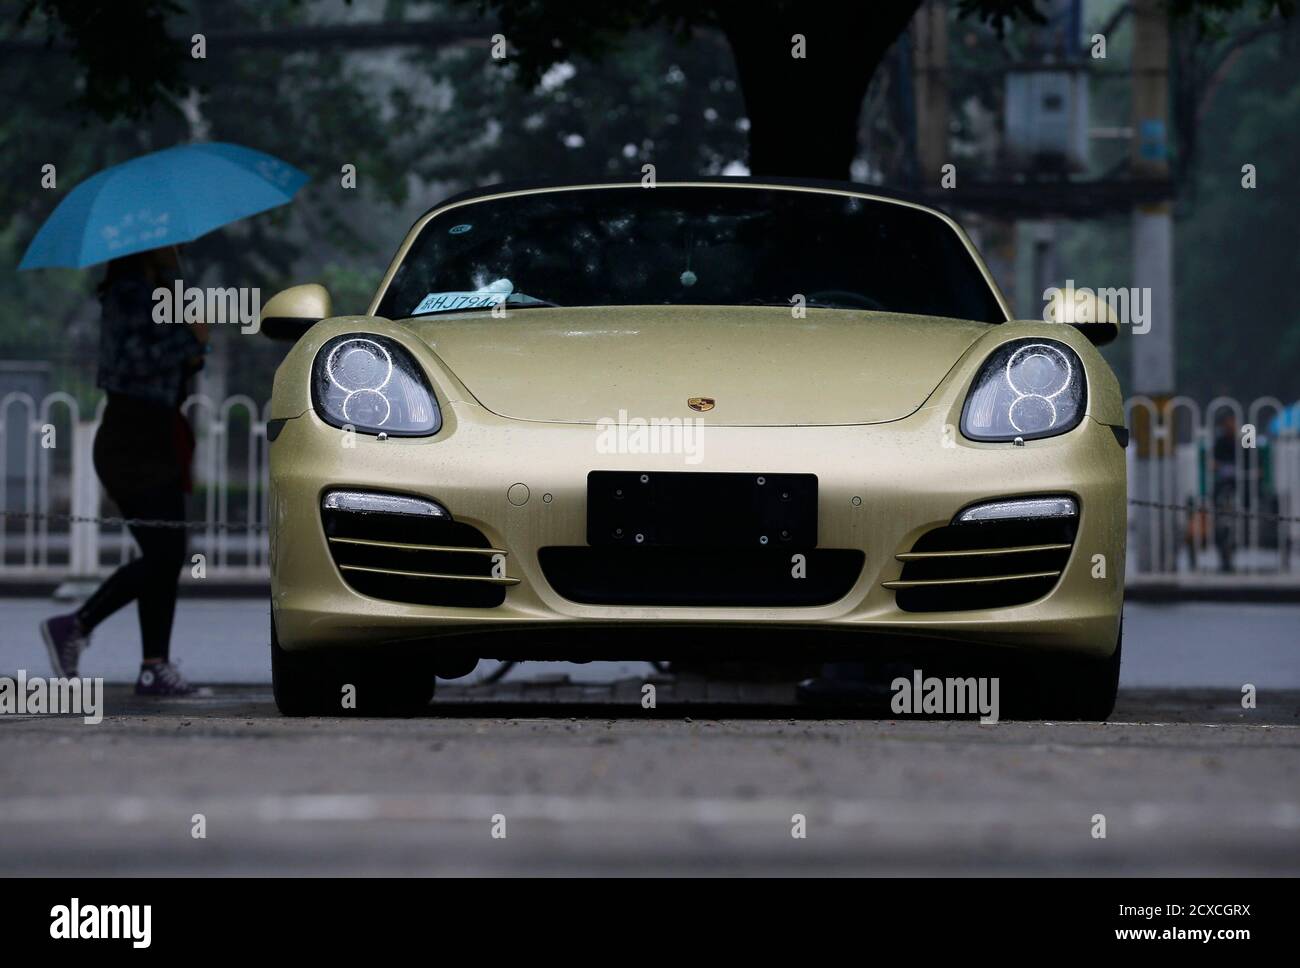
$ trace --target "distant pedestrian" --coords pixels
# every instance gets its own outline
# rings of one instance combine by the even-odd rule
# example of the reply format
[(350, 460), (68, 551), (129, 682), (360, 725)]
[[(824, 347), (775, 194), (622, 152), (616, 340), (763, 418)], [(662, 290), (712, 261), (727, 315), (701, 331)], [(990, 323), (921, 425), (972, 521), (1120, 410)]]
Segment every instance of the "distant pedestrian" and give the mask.
[[(191, 490), (190, 467), (195, 439), (180, 409), (191, 377), (201, 368), (208, 338), (205, 324), (158, 323), (153, 320), (153, 291), (160, 287), (170, 288), (181, 273), (176, 247), (144, 251), (111, 261), (98, 291), (102, 313), (97, 385), (107, 393), (107, 404), (94, 443), (94, 465), (103, 486), (124, 517), (184, 523), (186, 495)], [(137, 602), (143, 653), (136, 694), (163, 696), (188, 695), (195, 691), (170, 660), (170, 643), (180, 571), (186, 558), (186, 533), (183, 527), (129, 526), (142, 554), (115, 570), (77, 611), (45, 620), (40, 626), (56, 675), (78, 676), (80, 655), (88, 646), (92, 629), (131, 601)]]
[(1239, 450), (1237, 421), (1234, 415), (1229, 412), (1221, 415), (1216, 423), (1213, 444), (1213, 499), (1215, 510), (1215, 537), (1221, 572), (1230, 574), (1234, 569), (1233, 559), (1236, 548), (1238, 501), (1237, 461)]

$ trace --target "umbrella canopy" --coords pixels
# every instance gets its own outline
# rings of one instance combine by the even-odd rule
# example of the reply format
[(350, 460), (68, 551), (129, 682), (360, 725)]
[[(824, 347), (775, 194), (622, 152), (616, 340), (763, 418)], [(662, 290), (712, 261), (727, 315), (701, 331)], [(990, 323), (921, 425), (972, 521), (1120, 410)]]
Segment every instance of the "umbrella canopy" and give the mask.
[(1290, 433), (1300, 434), (1300, 401), (1297, 401), (1273, 417), (1268, 426), (1271, 434), (1280, 435)]
[(46, 221), (29, 246), (18, 269), (53, 267), (82, 268), (137, 252), (191, 241), (226, 224), (287, 203), (308, 179), (304, 172), (267, 154), (230, 143), (199, 143), (179, 146), (142, 156), (101, 171), (75, 187)]

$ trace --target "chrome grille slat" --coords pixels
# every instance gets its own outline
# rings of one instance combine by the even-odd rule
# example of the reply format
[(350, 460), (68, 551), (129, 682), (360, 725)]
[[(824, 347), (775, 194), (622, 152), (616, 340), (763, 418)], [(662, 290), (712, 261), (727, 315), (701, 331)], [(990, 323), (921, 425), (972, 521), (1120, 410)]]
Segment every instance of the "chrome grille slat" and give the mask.
[(894, 580), (882, 582), (883, 587), (895, 589), (995, 583), (1010, 581), (1059, 577), (1062, 572), (1058, 570), (1029, 573), (961, 578)]
[(424, 572), (402, 570), (345, 564), (339, 564), (340, 570), (385, 575), (394, 575), (402, 577), (477, 582), (501, 585), (512, 585), (520, 583), (520, 579), (515, 577), (504, 577), (482, 576)]
[(1068, 543), (1045, 544), (962, 550), (922, 552), (907, 552), (896, 554), (895, 559), (902, 561), (911, 561), (950, 558), (972, 558), (976, 557), (1061, 550), (1067, 550), (1072, 546)]
[(895, 550), (899, 571), (881, 576), (880, 586), (893, 592), (898, 609), (907, 612), (959, 612), (1016, 607), (1041, 599), (1059, 584), (1075, 551), (1080, 514), (963, 522), (932, 528), (916, 537), (911, 546)]
[(483, 532), (467, 523), (445, 516), (353, 511), (322, 507), (322, 524), (328, 552), (342, 580), (353, 590), (373, 598), (422, 606), (489, 609), (502, 605), (510, 589), (521, 584), (521, 578), (510, 576), (504, 566), (509, 556), (505, 548), (495, 547)]
[(498, 555), (507, 556), (508, 552), (501, 549), (413, 543), (342, 537), (329, 536), (327, 541), (334, 543), (415, 551), (423, 551)]

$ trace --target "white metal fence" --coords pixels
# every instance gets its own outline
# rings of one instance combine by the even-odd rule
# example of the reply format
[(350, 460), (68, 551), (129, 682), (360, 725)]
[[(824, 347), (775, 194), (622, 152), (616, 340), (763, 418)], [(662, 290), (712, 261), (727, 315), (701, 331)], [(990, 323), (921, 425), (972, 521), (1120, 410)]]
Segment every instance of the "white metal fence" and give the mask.
[(1161, 403), (1139, 396), (1126, 401), (1126, 424), (1136, 432), (1127, 453), (1129, 496), (1129, 573), (1135, 575), (1167, 576), (1189, 574), (1275, 575), (1300, 580), (1295, 552), (1300, 530), (1300, 404), (1286, 405), (1274, 397), (1260, 397), (1247, 406), (1229, 397), (1218, 397), (1203, 407), (1182, 395)]
[[(83, 417), (76, 400), (65, 392), (52, 393), (38, 401), (28, 393), (16, 392), (0, 397), (0, 510), (7, 513), (0, 523), (0, 582), (106, 575), (136, 552), (127, 528), (93, 519), (116, 517), (120, 513), (104, 495), (93, 468), (93, 439), (104, 409), (102, 400), (92, 417)], [(202, 554), (206, 578), (262, 580), (267, 576), (266, 501), (268, 475), (266, 430), (267, 404), (260, 408), (249, 396), (233, 396), (217, 404), (203, 395), (189, 397), (181, 408), (195, 430), (194, 491), (190, 499), (190, 555)]]
[[(1128, 575), (1135, 580), (1203, 574), (1268, 575), (1300, 582), (1300, 569), (1294, 552), (1300, 529), (1300, 440), (1296, 406), (1290, 412), (1275, 398), (1261, 398), (1246, 406), (1222, 397), (1203, 407), (1183, 396), (1162, 404), (1137, 396), (1126, 403), (1127, 423), (1135, 432), (1127, 452), (1130, 498)], [(72, 395), (58, 391), (38, 400), (26, 392), (12, 392), (0, 399), (0, 512), (0, 581), (51, 580), (104, 575), (134, 554), (134, 544), (124, 526), (94, 520), (118, 515), (102, 492), (93, 468), (92, 443), (102, 410), (84, 417)], [(191, 500), (190, 554), (203, 554), (207, 578), (259, 581), (266, 578), (267, 409), (245, 396), (233, 396), (218, 404), (203, 396), (191, 396), (182, 408), (196, 431), (195, 490)]]

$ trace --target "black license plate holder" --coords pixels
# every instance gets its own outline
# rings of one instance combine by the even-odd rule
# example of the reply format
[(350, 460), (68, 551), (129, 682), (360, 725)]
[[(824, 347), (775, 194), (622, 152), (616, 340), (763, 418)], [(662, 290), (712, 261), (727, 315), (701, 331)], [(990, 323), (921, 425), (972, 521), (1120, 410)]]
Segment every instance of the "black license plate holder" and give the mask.
[(590, 546), (734, 548), (814, 548), (817, 541), (817, 478), (816, 474), (677, 472), (593, 471), (588, 474), (587, 540)]

